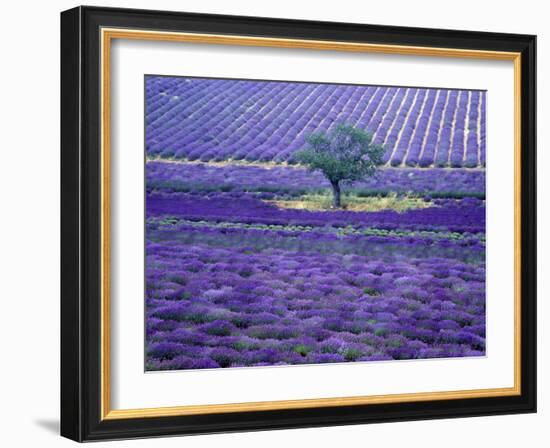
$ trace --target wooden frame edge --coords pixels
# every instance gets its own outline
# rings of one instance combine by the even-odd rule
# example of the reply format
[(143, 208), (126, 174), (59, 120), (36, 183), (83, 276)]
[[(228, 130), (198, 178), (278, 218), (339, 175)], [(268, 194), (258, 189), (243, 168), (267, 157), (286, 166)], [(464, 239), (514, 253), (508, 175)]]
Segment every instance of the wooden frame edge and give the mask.
[(519, 387), (510, 388), (502, 388), (458, 391), (381, 395), (360, 396), (352, 397), (323, 398), (292, 400), (234, 403), (210, 405), (199, 405), (111, 410), (104, 416), (104, 420), (113, 420), (139, 418), (166, 417), (188, 415), (199, 415), (221, 413), (230, 413), (256, 411), (266, 411), (296, 409), (306, 409), (322, 407), (357, 406), (368, 404), (381, 404), (417, 402), (437, 400), (450, 400), (480, 398), (520, 395)]
[[(141, 30), (103, 27), (100, 34), (101, 50), (101, 195), (101, 344), (101, 391), (100, 420), (109, 420), (182, 416), (276, 410), (284, 410), (372, 404), (404, 403), (441, 400), (517, 396), (521, 394), (521, 186), (521, 53), (481, 50), (345, 42), (255, 37), (212, 34), (146, 31)], [(205, 43), (211, 44), (311, 49), (330, 51), (363, 52), (422, 56), (451, 57), (513, 61), (514, 65), (514, 273), (515, 278), (514, 293), (514, 387), (504, 388), (347, 397), (237, 403), (114, 410), (110, 408), (110, 307), (110, 122), (110, 43), (114, 38), (121, 39)]]

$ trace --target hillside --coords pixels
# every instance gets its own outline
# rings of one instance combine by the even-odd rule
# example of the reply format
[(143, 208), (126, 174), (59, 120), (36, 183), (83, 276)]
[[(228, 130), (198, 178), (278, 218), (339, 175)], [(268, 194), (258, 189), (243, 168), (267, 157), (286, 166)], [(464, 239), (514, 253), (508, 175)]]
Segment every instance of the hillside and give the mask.
[(485, 92), (479, 91), (304, 83), (206, 79), (198, 78), (146, 76), (146, 148), (148, 156), (208, 161), (237, 160), (268, 162), (293, 162), (292, 154), (302, 147), (307, 134), (317, 131), (328, 130), (337, 123), (346, 122), (367, 130), (373, 134), (375, 142), (386, 146), (384, 160), (388, 166), (431, 167), (485, 167), (486, 139)]

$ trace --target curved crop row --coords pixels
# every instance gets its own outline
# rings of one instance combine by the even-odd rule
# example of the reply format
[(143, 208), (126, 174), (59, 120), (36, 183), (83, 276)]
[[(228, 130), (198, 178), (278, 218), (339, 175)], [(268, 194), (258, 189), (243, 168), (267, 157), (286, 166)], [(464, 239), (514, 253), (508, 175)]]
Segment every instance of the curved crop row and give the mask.
[(205, 197), (198, 195), (183, 193), (153, 193), (146, 196), (147, 217), (162, 216), (171, 216), (196, 221), (253, 223), (282, 225), (323, 226), (341, 227), (352, 226), (357, 228), (364, 227), (375, 227), (381, 229), (427, 230), (477, 233), (485, 231), (485, 209), (484, 202), (474, 198), (464, 199), (460, 201), (441, 200), (441, 206), (409, 210), (401, 213), (393, 210), (385, 210), (374, 212), (356, 212), (343, 210), (335, 211), (315, 211), (295, 209), (282, 209), (249, 195), (240, 193), (213, 193)]
[(329, 130), (339, 123), (346, 122), (373, 133), (375, 142), (385, 146), (384, 162), (395, 167), (472, 167), (485, 166), (486, 112), (485, 92), (478, 91), (283, 82), (148, 76), (145, 81), (146, 99), (146, 148), (148, 156), (208, 161), (235, 160), (293, 162), (293, 153), (302, 147), (309, 133)]

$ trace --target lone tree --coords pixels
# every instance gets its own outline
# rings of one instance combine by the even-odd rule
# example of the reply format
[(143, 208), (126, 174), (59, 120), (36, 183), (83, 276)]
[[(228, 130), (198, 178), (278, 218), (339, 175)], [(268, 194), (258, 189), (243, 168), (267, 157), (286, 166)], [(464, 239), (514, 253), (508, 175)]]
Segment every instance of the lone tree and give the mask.
[(348, 124), (340, 124), (328, 133), (313, 133), (306, 137), (306, 147), (295, 154), (295, 160), (299, 163), (306, 165), (311, 171), (320, 170), (331, 183), (333, 194), (333, 205), (336, 209), (341, 207), (341, 182), (352, 182), (373, 176), (377, 168), (381, 164), (384, 151), (384, 147), (373, 143), (371, 134)]

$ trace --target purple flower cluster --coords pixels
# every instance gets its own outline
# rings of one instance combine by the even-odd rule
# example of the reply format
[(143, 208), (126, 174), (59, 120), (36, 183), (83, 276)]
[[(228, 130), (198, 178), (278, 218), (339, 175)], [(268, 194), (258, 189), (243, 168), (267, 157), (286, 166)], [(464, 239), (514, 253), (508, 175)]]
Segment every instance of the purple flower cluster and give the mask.
[[(272, 193), (277, 196), (286, 195), (299, 195), (309, 192), (316, 192), (330, 188), (330, 184), (320, 172), (312, 172), (300, 167), (241, 165), (231, 165), (219, 166), (200, 163), (171, 163), (159, 161), (149, 161), (146, 165), (147, 187), (148, 191), (159, 190), (178, 192), (245, 192)], [(413, 193), (420, 196), (441, 197), (456, 197), (473, 196), (483, 198), (485, 193), (485, 170), (449, 169), (414, 169), (410, 168), (396, 169), (380, 169), (374, 177), (347, 186), (345, 190), (361, 194), (376, 195), (392, 193)]]
[[(383, 258), (368, 254), (352, 255), (316, 253), (314, 249), (303, 251), (276, 249), (252, 250), (249, 246), (225, 247), (212, 241), (207, 245), (201, 241), (180, 243), (174, 231), (172, 240), (147, 241), (146, 334), (147, 370), (188, 369), (423, 358), (480, 356), (485, 354), (485, 262), (467, 263), (447, 258), (411, 258), (397, 254)], [(217, 242), (224, 242), (221, 233)]]
[(477, 91), (304, 83), (152, 76), (146, 76), (146, 146), (148, 156), (208, 161), (235, 160), (293, 162), (292, 154), (304, 145), (305, 136), (315, 131), (327, 131), (343, 121), (373, 133), (375, 142), (384, 145), (386, 149), (384, 160), (393, 166), (432, 166), (473, 167), (485, 165), (485, 92)]
[(384, 259), (397, 255), (418, 258), (432, 257), (447, 258), (473, 263), (482, 262), (485, 258), (485, 245), (484, 236), (479, 234), (463, 234), (426, 231), (386, 230), (377, 228), (355, 229), (351, 228), (335, 229), (330, 227), (286, 226), (221, 222), (215, 223), (201, 221), (197, 222), (175, 219), (171, 217), (151, 218), (147, 224), (148, 239), (156, 241), (171, 241), (175, 240), (179, 243), (209, 245), (228, 247), (245, 247), (255, 252), (271, 249), (277, 249), (324, 254), (362, 255), (367, 254)]
[(427, 129), (431, 119), (436, 97), (441, 93), (434, 90), (429, 90), (425, 101), (422, 107), (421, 114), (420, 111), (415, 125), (410, 146), (410, 149), (407, 154), (406, 163), (407, 166), (415, 166), (419, 165), (419, 161), (422, 150), (424, 147), (424, 141), (426, 138)]
[(476, 199), (438, 200), (436, 206), (402, 213), (390, 212), (363, 213), (339, 211), (311, 212), (300, 210), (281, 210), (246, 193), (156, 193), (147, 195), (146, 298), (146, 370), (192, 369), (448, 357), (481, 356), (485, 354), (485, 285), (484, 202)]
[(250, 195), (239, 193), (212, 193), (206, 196), (195, 194), (173, 193), (156, 193), (147, 195), (146, 205), (147, 217), (167, 215), (194, 221), (235, 222), (250, 224), (255, 223), (275, 225), (288, 225), (346, 227), (374, 227), (387, 230), (400, 229), (479, 233), (485, 231), (485, 210), (484, 201), (472, 198), (459, 201), (449, 200), (439, 200), (441, 205), (422, 209), (412, 209), (405, 212), (386, 210), (376, 212), (332, 211), (314, 211), (298, 209), (282, 209)]

